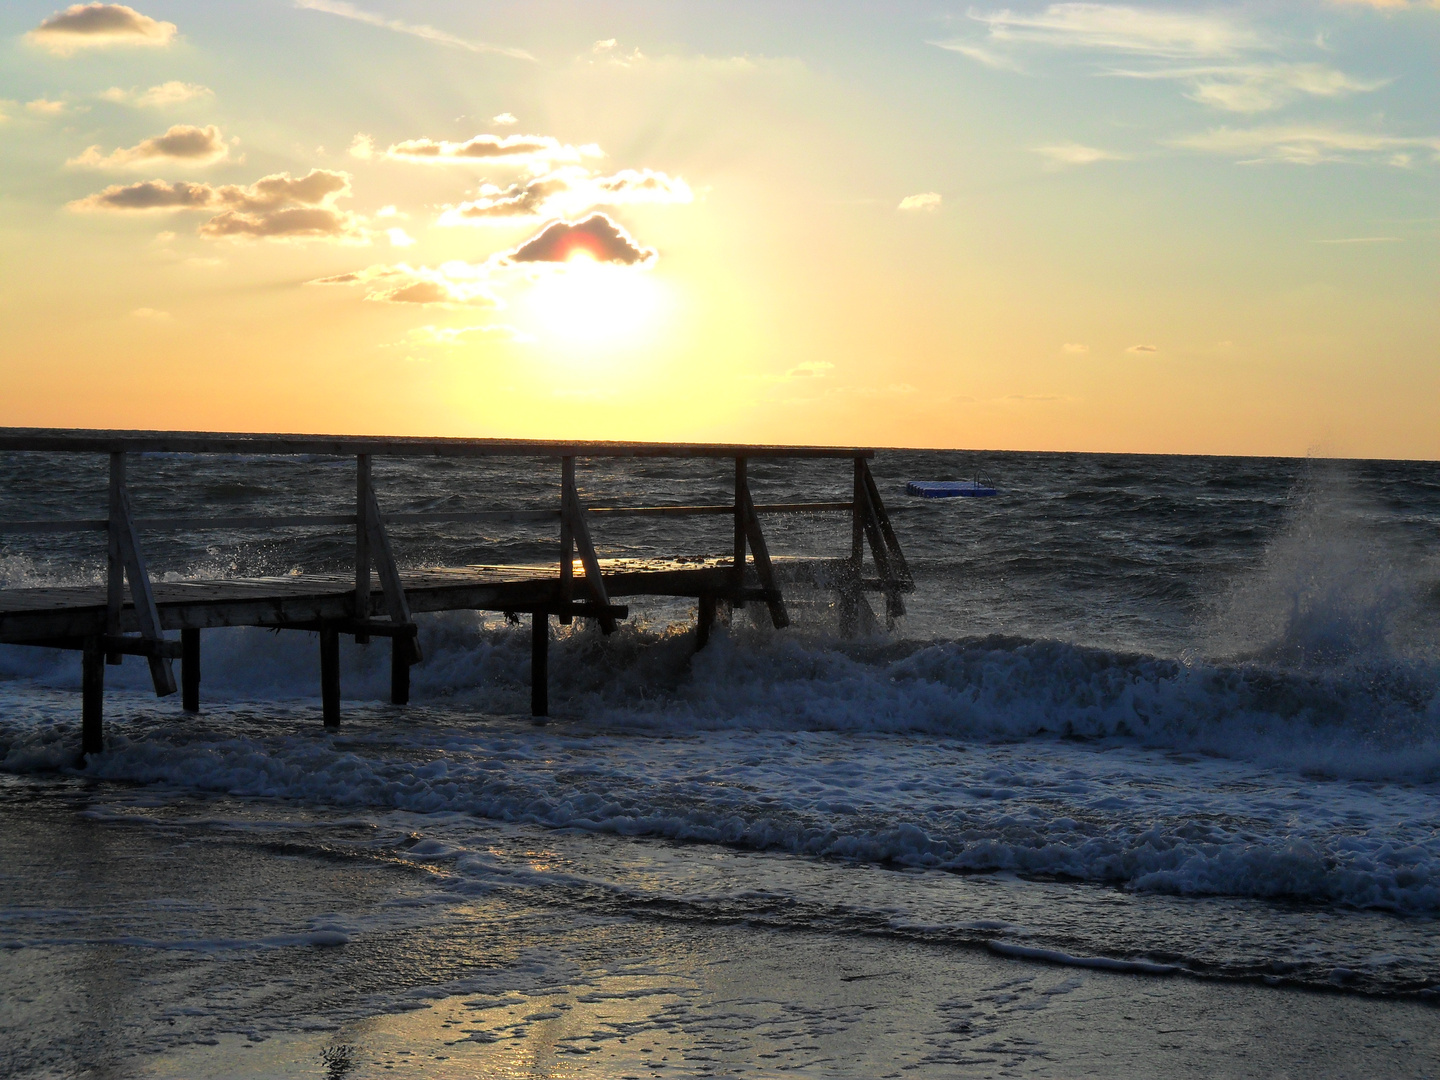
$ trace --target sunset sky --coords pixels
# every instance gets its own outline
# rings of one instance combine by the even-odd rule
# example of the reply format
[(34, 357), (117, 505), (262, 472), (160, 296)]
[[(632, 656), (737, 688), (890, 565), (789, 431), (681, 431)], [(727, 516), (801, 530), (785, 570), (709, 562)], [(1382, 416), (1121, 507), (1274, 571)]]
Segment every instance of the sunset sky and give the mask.
[(1440, 6), (1400, 1), (1222, 4), (505, 2), (326, 0), (61, 5), (9, 0), (0, 15), (0, 424), (538, 437), (716, 440), (991, 448), (1440, 458)]

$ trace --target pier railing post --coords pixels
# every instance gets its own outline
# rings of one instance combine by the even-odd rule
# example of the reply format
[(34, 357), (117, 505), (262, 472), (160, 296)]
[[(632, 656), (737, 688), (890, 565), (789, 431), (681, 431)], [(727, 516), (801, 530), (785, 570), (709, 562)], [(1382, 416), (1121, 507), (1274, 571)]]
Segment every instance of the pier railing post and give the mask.
[(340, 723), (339, 631), (332, 623), (323, 623), (319, 631), (321, 671), (322, 711), (323, 723), (326, 728), (337, 728)]
[[(120, 546), (121, 496), (125, 482), (126, 456), (124, 452), (110, 453), (107, 530), (107, 599), (105, 633), (110, 637), (118, 637), (121, 632), (120, 618), (124, 600), (124, 578), (125, 570)], [(123, 655), (117, 651), (106, 654), (105, 663), (119, 666)]]
[(200, 630), (193, 628), (181, 629), (182, 667), (182, 707), (185, 712), (199, 712), (200, 670)]
[(568, 608), (573, 598), (573, 576), (574, 538), (569, 515), (566, 511), (568, 492), (575, 488), (574, 456), (562, 457), (560, 539), (560, 594), (568, 609), (559, 614), (559, 623), (567, 625), (573, 620)]
[(84, 640), (82, 655), (82, 714), (81, 755), (103, 752), (103, 705), (104, 671), (106, 660), (99, 637), (90, 636)]
[(549, 622), (548, 613), (542, 610), (538, 610), (532, 613), (531, 714), (535, 717), (548, 717), (548, 664)]
[[(748, 489), (747, 458), (736, 456), (735, 463), (734, 503), (734, 534), (733, 587), (737, 592), (744, 587), (744, 575), (746, 560), (746, 538), (744, 505), (749, 496)], [(732, 602), (733, 609), (743, 608), (744, 600), (737, 596)]]
[(856, 457), (853, 462), (853, 475), (851, 525), (851, 552), (844, 571), (844, 580), (840, 583), (839, 600), (840, 629), (843, 636), (852, 637), (859, 631), (859, 605), (864, 602), (862, 588), (864, 553), (864, 527), (862, 514), (865, 501), (864, 474), (865, 464), (863, 458)]
[[(355, 619), (363, 621), (370, 617), (371, 573), (370, 531), (368, 522), (371, 494), (372, 473), (370, 454), (358, 454), (357, 459), (355, 578)], [(359, 631), (355, 636), (356, 644), (367, 644), (370, 636)]]

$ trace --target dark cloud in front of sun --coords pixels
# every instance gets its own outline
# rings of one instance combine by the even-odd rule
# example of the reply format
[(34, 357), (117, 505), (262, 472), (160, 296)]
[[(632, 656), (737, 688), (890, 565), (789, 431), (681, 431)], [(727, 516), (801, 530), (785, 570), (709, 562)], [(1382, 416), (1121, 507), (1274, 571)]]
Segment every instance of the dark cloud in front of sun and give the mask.
[(514, 263), (564, 263), (578, 254), (584, 254), (599, 262), (627, 265), (646, 265), (657, 257), (655, 250), (642, 248), (615, 222), (604, 213), (597, 213), (577, 223), (557, 221), (546, 226), (541, 232), (506, 255), (504, 261)]

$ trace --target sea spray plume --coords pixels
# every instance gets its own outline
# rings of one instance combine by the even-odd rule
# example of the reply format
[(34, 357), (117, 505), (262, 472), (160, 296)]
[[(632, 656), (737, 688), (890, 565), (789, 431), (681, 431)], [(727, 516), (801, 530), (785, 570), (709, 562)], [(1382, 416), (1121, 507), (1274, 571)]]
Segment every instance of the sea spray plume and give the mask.
[(1351, 476), (1332, 464), (1312, 465), (1297, 485), (1287, 526), (1270, 542), (1256, 571), (1237, 580), (1211, 617), (1211, 653), (1302, 669), (1323, 669), (1414, 662), (1430, 668), (1440, 667), (1434, 629), (1424, 611), (1425, 574), (1419, 560), (1378, 527), (1385, 515), (1359, 493)]

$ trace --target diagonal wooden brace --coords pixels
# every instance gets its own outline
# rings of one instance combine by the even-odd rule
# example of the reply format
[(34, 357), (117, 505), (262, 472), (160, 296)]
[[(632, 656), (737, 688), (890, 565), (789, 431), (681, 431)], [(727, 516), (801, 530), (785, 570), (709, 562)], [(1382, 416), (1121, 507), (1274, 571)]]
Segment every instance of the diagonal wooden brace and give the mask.
[[(862, 482), (856, 485), (857, 512), (860, 518), (885, 596), (887, 620), (891, 623), (906, 613), (901, 593), (904, 582), (891, 557), (898, 553), (898, 542), (893, 549), (888, 543), (876, 505), (878, 501), (868, 467), (864, 467)], [(908, 566), (903, 573), (908, 576)]]
[(570, 536), (579, 552), (585, 572), (585, 583), (600, 611), (598, 618), (603, 633), (608, 635), (616, 630), (616, 620), (609, 610), (610, 604), (603, 580), (598, 559), (588, 528), (585, 509), (580, 501), (574, 481), (573, 469), (566, 469), (562, 478), (562, 522), (568, 522)]
[(773, 626), (777, 629), (789, 626), (788, 612), (782, 595), (776, 581), (772, 564), (748, 484), (739, 484), (737, 494), (740, 505), (742, 529), (754, 561), (757, 577), (765, 595)]
[[(140, 548), (127, 488), (124, 481), (124, 454), (112, 455), (109, 522), (108, 529), (111, 544), (118, 553), (130, 590), (142, 639), (155, 643), (163, 642), (164, 638), (159, 615), (146, 565)], [(158, 649), (147, 657), (156, 696), (166, 696), (178, 690), (170, 657), (161, 655)]]
[[(383, 522), (374, 491), (371, 487), (367, 492), (366, 525), (370, 551), (383, 590), (387, 614), (396, 627), (412, 624), (411, 613), (388, 537), (384, 529)], [(396, 648), (407, 654), (409, 664), (419, 663), (423, 658), (417, 636), (396, 637)]]

